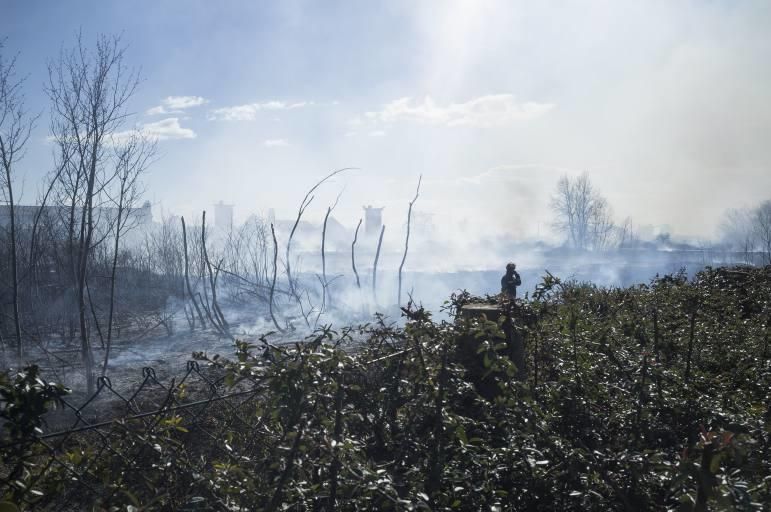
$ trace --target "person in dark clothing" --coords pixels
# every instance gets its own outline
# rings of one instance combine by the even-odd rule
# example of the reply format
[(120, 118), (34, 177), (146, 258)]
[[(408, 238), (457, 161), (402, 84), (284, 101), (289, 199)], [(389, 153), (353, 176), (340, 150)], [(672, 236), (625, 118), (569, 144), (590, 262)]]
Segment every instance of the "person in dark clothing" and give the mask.
[(516, 290), (517, 286), (521, 285), (521, 280), (520, 275), (516, 272), (516, 263), (508, 263), (506, 267), (506, 273), (501, 280), (501, 293), (511, 299), (516, 299)]

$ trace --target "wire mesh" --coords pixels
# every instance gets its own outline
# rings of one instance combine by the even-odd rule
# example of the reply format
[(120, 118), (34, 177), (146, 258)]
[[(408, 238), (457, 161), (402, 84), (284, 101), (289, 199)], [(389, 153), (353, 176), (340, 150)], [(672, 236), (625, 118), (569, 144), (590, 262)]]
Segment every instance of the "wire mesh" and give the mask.
[[(46, 414), (41, 428), (25, 437), (26, 446), (10, 443), (0, 445), (5, 461), (0, 470), (0, 496), (13, 494), (17, 504), (26, 510), (79, 510), (82, 503), (108, 503), (116, 493), (125, 492), (129, 485), (117, 486), (105, 479), (93, 466), (111, 461), (123, 468), (121, 475), (124, 483), (142, 484), (143, 472), (149, 469), (156, 470), (157, 457), (147, 457), (169, 447), (169, 431), (177, 430), (215, 442), (197, 443), (201, 447), (219, 452), (217, 457), (226, 459), (235, 457), (222, 442), (226, 431), (237, 423), (240, 430), (247, 430), (256, 427), (240, 413), (251, 405), (262, 388), (260, 378), (245, 379), (236, 386), (225, 385), (223, 372), (193, 360), (187, 362), (185, 371), (163, 382), (152, 367), (142, 367), (141, 378), (130, 393), (118, 391), (109, 377), (98, 377), (95, 392), (76, 403), (69, 397), (58, 400), (58, 407)], [(185, 465), (189, 475), (200, 473), (208, 458), (194, 455), (188, 448), (166, 456), (166, 464)], [(45, 477), (47, 489), (54, 472), (61, 481), (61, 492), (56, 496), (46, 496), (35, 487)], [(198, 510), (193, 499), (179, 509)], [(17, 461), (6, 455), (12, 453), (21, 454)], [(216, 409), (217, 422), (209, 421)], [(22, 471), (25, 478), (18, 478)]]

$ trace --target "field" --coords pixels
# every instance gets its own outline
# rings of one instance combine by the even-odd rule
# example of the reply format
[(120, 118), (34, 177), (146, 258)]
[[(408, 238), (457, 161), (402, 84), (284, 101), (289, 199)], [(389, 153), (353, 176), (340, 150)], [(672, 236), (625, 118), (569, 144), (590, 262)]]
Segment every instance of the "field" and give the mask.
[[(341, 329), (325, 328), (297, 344), (273, 344), (269, 334), (256, 343), (236, 342), (234, 353), (216, 357), (200, 353), (183, 377), (161, 383), (148, 373), (134, 394), (115, 397), (103, 380), (95, 398), (75, 414), (67, 407), (74, 402), (63, 387), (45, 384), (34, 367), (17, 375), (2, 375), (2, 500), (1, 510), (510, 510), (763, 510), (771, 501), (771, 354), (768, 329), (771, 318), (771, 267), (707, 268), (691, 279), (676, 273), (628, 288), (601, 288), (588, 283), (564, 282), (548, 273), (532, 296), (514, 303), (458, 293), (446, 303), (447, 320), (435, 321), (429, 312), (413, 304), (403, 310), (406, 322), (402, 328), (379, 317), (371, 324)], [(469, 303), (483, 302), (503, 313), (495, 320), (458, 313)], [(62, 430), (63, 418), (75, 419), (71, 428)]]

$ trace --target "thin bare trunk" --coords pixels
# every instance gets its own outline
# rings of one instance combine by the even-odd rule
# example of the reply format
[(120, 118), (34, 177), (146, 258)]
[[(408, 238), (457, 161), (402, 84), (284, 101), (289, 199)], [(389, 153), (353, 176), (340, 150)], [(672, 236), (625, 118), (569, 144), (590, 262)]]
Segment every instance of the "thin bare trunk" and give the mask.
[(6, 166), (6, 175), (10, 216), (11, 258), (11, 271), (13, 312), (17, 358), (20, 365), (23, 357), (23, 348), (21, 338), (21, 327), (19, 309), (18, 278), (17, 275), (17, 248), (16, 239), (15, 206), (13, 195), (13, 190), (10, 173), (10, 166)]
[(284, 331), (278, 323), (274, 313), (274, 296), (277, 274), (277, 262), (278, 246), (274, 226), (272, 223), (270, 225), (274, 249), (273, 254), (273, 271), (269, 297), (269, 312), (272, 320), (277, 330), (283, 333)]
[[(78, 286), (77, 290), (78, 296), (79, 318), (81, 342), (81, 353), (85, 368), (88, 392), (92, 394), (95, 390), (94, 359), (87, 328), (85, 296), (86, 288), (86, 279), (88, 268), (88, 261), (92, 247), (93, 233), (93, 204), (96, 179), (99, 144), (95, 142), (90, 149), (90, 163), (85, 200), (81, 216), (80, 241), (78, 255)], [(96, 113), (91, 114), (96, 117)]]
[(319, 280), (322, 287), (322, 301), (316, 316), (314, 323), (314, 330), (318, 324), (321, 315), (324, 311), (326, 307), (327, 293), (327, 284), (325, 280), (320, 276), (316, 274), (317, 279)]
[(91, 313), (94, 323), (95, 327), (100, 339), (101, 348), (105, 348), (105, 341), (99, 324), (95, 306), (91, 296), (90, 290), (90, 286), (88, 285), (88, 281), (86, 281), (86, 286), (87, 296)]
[[(121, 225), (123, 210), (122, 203), (118, 208), (118, 212), (114, 245), (111, 273), (110, 296), (109, 302), (108, 325), (108, 330), (104, 358), (101, 375), (105, 377), (108, 364), (111, 347), (113, 322), (116, 275), (118, 256)], [(120, 191), (121, 197), (121, 202), (125, 192), (123, 184)]]
[(352, 269), (355, 276), (357, 288), (361, 289), (360, 279), (356, 268), (355, 259), (355, 246), (357, 241), (358, 235), (359, 230), (362, 223), (362, 219), (360, 219), (357, 225), (355, 232), (353, 241), (351, 245), (351, 257)]
[(376, 281), (377, 283), (377, 267), (379, 259), (385, 227), (385, 225), (383, 225), (380, 233), (374, 262), (373, 266), (372, 285), (373, 304), (376, 306), (377, 304)]
[(205, 264), (208, 271), (210, 286), (212, 294), (212, 310), (217, 320), (217, 326), (221, 333), (230, 337), (229, 327), (219, 306), (217, 301), (216, 284), (210, 261), (207, 253), (205, 236), (206, 230), (206, 212), (202, 211), (202, 233), (201, 237), (202, 249)]
[(195, 308), (198, 317), (201, 323), (202, 328), (206, 329), (206, 325), (198, 304), (190, 286), (189, 273), (189, 266), (188, 249), (186, 231), (186, 226), (184, 217), (181, 217), (183, 239), (184, 257), (184, 263), (185, 281), (187, 293)]
[(302, 201), (298, 210), (297, 216), (289, 235), (286, 246), (285, 257), (285, 265), (289, 286), (289, 290), (299, 303), (301, 299), (296, 289), (295, 283), (292, 277), (291, 270), (290, 250), (293, 238), (303, 214), (314, 198), (313, 193), (318, 187), (336, 175), (343, 172), (355, 168), (343, 168), (332, 172), (320, 180), (307, 192)]
[(419, 195), (420, 187), (422, 180), (422, 174), (419, 178), (418, 184), (416, 189), (416, 193), (413, 199), (409, 204), (407, 221), (407, 225), (404, 251), (402, 260), (401, 261), (398, 272), (398, 287), (397, 304), (401, 305), (402, 276), (403, 268), (406, 261), (408, 251), (411, 225), (411, 217), (413, 206)]
[(338, 195), (334, 203), (328, 208), (324, 218), (322, 230), (321, 256), (322, 262), (322, 305), (317, 316), (317, 320), (323, 312), (328, 301), (331, 308), (331, 297), (327, 301), (327, 295), (328, 283), (326, 273), (326, 259), (325, 255), (326, 239), (326, 233), (329, 216), (339, 202), (340, 195)]
[(322, 272), (321, 280), (322, 292), (322, 304), (319, 310), (316, 321), (318, 322), (319, 317), (323, 312), (326, 306), (327, 296), (326, 259), (325, 255), (326, 239), (326, 231), (328, 219), (333, 207), (329, 207), (327, 210), (322, 227), (322, 237), (321, 250)]

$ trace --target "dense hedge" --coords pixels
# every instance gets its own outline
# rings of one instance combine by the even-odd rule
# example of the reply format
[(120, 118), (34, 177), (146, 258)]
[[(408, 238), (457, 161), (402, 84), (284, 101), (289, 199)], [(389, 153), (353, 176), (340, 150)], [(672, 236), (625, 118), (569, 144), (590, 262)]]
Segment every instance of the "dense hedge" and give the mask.
[[(197, 510), (371, 510), (422, 509), (443, 510), (759, 510), (771, 503), (771, 459), (769, 452), (771, 417), (771, 352), (768, 329), (771, 318), (771, 268), (706, 269), (690, 281), (682, 274), (654, 279), (650, 284), (621, 289), (606, 289), (580, 283), (564, 283), (548, 274), (533, 296), (500, 307), (508, 313), (495, 322), (456, 316), (460, 306), (476, 299), (462, 293), (447, 303), (451, 321), (436, 321), (420, 307), (405, 308), (406, 325), (399, 328), (384, 321), (338, 332), (326, 328), (303, 342), (290, 346), (238, 343), (235, 359), (208, 358), (236, 389), (246, 381), (259, 381), (265, 390), (236, 412), (226, 404), (207, 410), (205, 419), (173, 414), (153, 424), (127, 427), (109, 449), (98, 450), (85, 438), (72, 437), (62, 457), (73, 467), (102, 477), (76, 492), (63, 464), (51, 464), (33, 486), (40, 495), (33, 507), (56, 509), (64, 493), (75, 508)], [(528, 364), (520, 373), (511, 363), (504, 330), (525, 344)], [(20, 504), (32, 489), (5, 481), (5, 498)], [(1, 385), (9, 395), (22, 393), (7, 375)], [(46, 455), (28, 447), (23, 455), (32, 464)], [(6, 467), (13, 467), (21, 452), (4, 453)], [(359, 349), (351, 350), (351, 339), (364, 340)]]

